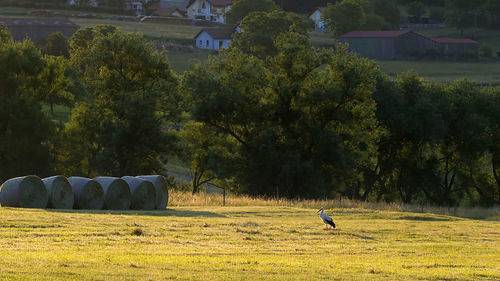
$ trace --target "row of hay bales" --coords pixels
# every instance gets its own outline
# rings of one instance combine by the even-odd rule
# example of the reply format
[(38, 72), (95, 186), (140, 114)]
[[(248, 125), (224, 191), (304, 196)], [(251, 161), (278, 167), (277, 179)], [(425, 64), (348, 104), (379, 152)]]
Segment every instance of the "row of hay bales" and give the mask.
[(156, 175), (135, 177), (127, 176), (121, 178), (111, 177), (99, 177), (92, 179), (80, 177), (73, 177), (55, 176), (42, 179), (33, 175), (9, 179), (0, 188), (0, 205), (6, 207), (39, 208), (70, 209), (82, 209), (99, 210), (103, 209), (114, 210), (126, 210), (130, 209), (139, 210), (165, 210), (168, 204), (168, 188), (164, 177)]

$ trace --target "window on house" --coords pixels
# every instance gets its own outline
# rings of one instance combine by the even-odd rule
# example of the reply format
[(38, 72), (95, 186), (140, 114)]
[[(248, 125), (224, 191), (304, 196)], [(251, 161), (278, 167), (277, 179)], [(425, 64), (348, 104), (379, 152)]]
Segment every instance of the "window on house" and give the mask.
[(201, 39), (199, 42), (199, 46), (202, 46), (203, 45), (203, 41)]
[(210, 43), (208, 39), (206, 42), (206, 46), (209, 47), (209, 43)]
[(205, 2), (203, 2), (202, 7), (204, 10), (206, 7), (206, 6)]

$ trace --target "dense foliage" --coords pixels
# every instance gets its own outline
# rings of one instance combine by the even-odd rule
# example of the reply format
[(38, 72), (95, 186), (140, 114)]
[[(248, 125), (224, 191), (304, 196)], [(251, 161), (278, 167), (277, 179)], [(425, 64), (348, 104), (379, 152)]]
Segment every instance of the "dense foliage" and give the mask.
[(328, 4), (322, 16), (328, 28), (338, 36), (354, 30), (369, 30), (392, 29), (399, 29), (400, 17), (399, 9), (396, 0), (378, 0), (374, 1), (358, 0), (344, 0), (333, 4)]
[(272, 0), (234, 0), (231, 5), (231, 9), (225, 14), (225, 18), (226, 22), (230, 24), (234, 24), (238, 23), (245, 17), (250, 13), (260, 11), (265, 12), (269, 12), (275, 10), (279, 8)]
[[(0, 33), (0, 143), (0, 179), (26, 174), (113, 175), (166, 173), (165, 162), (174, 155), (191, 170), (193, 192), (197, 192), (201, 184), (210, 182), (238, 193), (272, 196), (318, 198), (345, 196), (361, 200), (436, 204), (441, 205), (500, 205), (500, 88), (481, 87), (465, 80), (448, 83), (427, 82), (413, 73), (405, 73), (395, 81), (384, 75), (373, 61), (351, 54), (342, 44), (330, 49), (316, 50), (310, 44), (304, 22), (292, 14), (274, 11), (253, 13), (242, 21), (243, 31), (231, 48), (211, 57), (207, 63), (195, 65), (179, 78), (172, 72), (165, 53), (158, 52), (141, 35), (125, 34), (110, 26), (81, 29), (69, 40), (69, 57), (44, 55), (29, 41), (14, 43), (4, 28)], [(51, 121), (49, 108), (55, 104), (72, 107), (71, 121), (61, 125)], [(285, 23), (266, 33), (259, 33), (260, 20)]]

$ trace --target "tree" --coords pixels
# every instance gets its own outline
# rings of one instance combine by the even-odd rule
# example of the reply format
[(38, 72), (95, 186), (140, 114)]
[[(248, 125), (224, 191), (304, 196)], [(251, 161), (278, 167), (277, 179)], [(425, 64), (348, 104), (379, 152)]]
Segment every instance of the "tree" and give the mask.
[(240, 22), (244, 18), (248, 15), (253, 12), (259, 11), (264, 12), (270, 12), (279, 8), (272, 0), (235, 0), (232, 4), (230, 10), (225, 14), (225, 18), (228, 23), (233, 24)]
[(27, 40), (21, 43), (15, 43), (5, 34), (5, 29), (0, 29), (0, 146), (0, 182), (12, 177), (29, 174), (48, 175), (51, 171), (50, 139), (54, 132), (54, 127), (48, 116), (43, 113), (38, 95), (40, 80), (40, 75), (45, 66), (44, 62), (39, 52), (31, 41)]
[(439, 111), (440, 105), (435, 99), (435, 92), (431, 85), (427, 84), (414, 73), (406, 73), (398, 77), (397, 83), (385, 82), (380, 84), (374, 96), (377, 103), (377, 116), (380, 126), (386, 130), (378, 145), (378, 151), (377, 162), (378, 168), (376, 172), (377, 184), (376, 200), (411, 202), (423, 195), (422, 190), (426, 188), (432, 189), (440, 184), (440, 178), (436, 173), (439, 164), (437, 155), (438, 151), (435, 149), (442, 139), (442, 135), (446, 127)]
[(193, 194), (197, 193), (203, 184), (214, 183), (219, 180), (224, 179), (225, 171), (229, 168), (224, 166), (230, 163), (231, 156), (231, 152), (234, 151), (234, 145), (229, 138), (212, 127), (199, 123), (191, 121), (184, 126), (179, 133), (181, 140), (180, 158), (190, 167), (190, 172), (192, 180), (192, 190)]
[(56, 104), (60, 104), (68, 106), (72, 106), (75, 96), (67, 90), (72, 85), (70, 80), (65, 73), (67, 66), (67, 62), (65, 58), (45, 55), (44, 59), (46, 66), (40, 75), (40, 79), (39, 92), (41, 100), (49, 104), (51, 113), (53, 114), (53, 106)]
[(426, 9), (425, 5), (421, 2), (417, 1), (413, 1), (415, 2), (410, 3), (407, 8), (407, 13), (411, 16), (415, 17), (417, 20), (426, 13)]
[(464, 30), (468, 27), (474, 26), (477, 27), (477, 23), (478, 15), (480, 8), (485, 4), (485, 0), (472, 1), (460, 0), (447, 0), (446, 5), (445, 22), (449, 25), (457, 28), (461, 32), (461, 36), (463, 36)]
[(63, 56), (67, 58), (69, 57), (69, 50), (68, 41), (66, 37), (61, 33), (60, 32), (56, 32), (51, 34), (46, 38), (42, 44), (41, 48), (43, 52), (43, 53), (54, 56)]
[(324, 17), (326, 24), (329, 29), (333, 31), (336, 36), (339, 36), (343, 34), (360, 28), (364, 22), (365, 15), (362, 7), (358, 4), (354, 2), (342, 1), (343, 2), (338, 2), (334, 5), (328, 4), (323, 17)]
[(13, 40), (13, 39), (7, 27), (3, 25), (0, 24), (0, 43), (7, 43)]
[(71, 61), (82, 82), (82, 89), (87, 92), (86, 99), (77, 106), (63, 133), (70, 139), (80, 139), (79, 143), (70, 142), (61, 151), (61, 168), (70, 167), (65, 171), (87, 175), (106, 174), (119, 176), (143, 173), (151, 173), (160, 169), (164, 154), (174, 149), (176, 138), (164, 128), (164, 123), (175, 121), (181, 109), (180, 97), (176, 90), (176, 77), (170, 67), (165, 53), (158, 53), (151, 43), (147, 43), (143, 37), (137, 34), (124, 34), (113, 28), (99, 27), (85, 32), (86, 36), (78, 36), (71, 44)]
[(233, 48), (210, 60), (206, 68), (199, 66), (183, 75), (181, 87), (191, 104), (194, 119), (232, 139), (236, 145), (236, 150), (227, 161), (231, 164), (231, 173), (240, 191), (256, 195), (277, 195), (285, 197), (313, 197), (334, 195), (343, 191), (343, 187), (355, 181), (357, 173), (354, 167), (362, 163), (367, 163), (374, 154), (373, 140), (377, 138), (372, 132), (375, 123), (374, 114), (375, 104), (371, 97), (379, 71), (373, 63), (349, 53), (344, 46), (319, 53), (311, 47), (307, 36), (292, 32), (287, 32), (277, 36), (274, 45), (278, 53), (265, 60), (246, 54), (237, 48)]
[(373, 5), (375, 14), (382, 17), (387, 24), (390, 29), (394, 28), (398, 29), (401, 21), (401, 17), (400, 12), (398, 5), (398, 0), (374, 0)]
[[(500, 128), (500, 115), (498, 109), (500, 105), (500, 89), (497, 87), (485, 87), (477, 97), (476, 102), (477, 113), (486, 121), (479, 124), (486, 127), (480, 136), (486, 147), (486, 152), (482, 163), (486, 165), (475, 165), (479, 170), (476, 174), (471, 173), (473, 181), (471, 185), (479, 195), (481, 203), (487, 206), (496, 205), (500, 204), (500, 140), (499, 136)], [(484, 171), (491, 171), (490, 174), (484, 175)]]
[(251, 54), (263, 58), (275, 55), (277, 51), (274, 45), (274, 40), (282, 33), (292, 31), (306, 35), (309, 30), (309, 26), (306, 20), (294, 13), (289, 13), (275, 10), (271, 12), (253, 12), (243, 19), (240, 26), (241, 32), (235, 34), (234, 42), (233, 45), (248, 54)]

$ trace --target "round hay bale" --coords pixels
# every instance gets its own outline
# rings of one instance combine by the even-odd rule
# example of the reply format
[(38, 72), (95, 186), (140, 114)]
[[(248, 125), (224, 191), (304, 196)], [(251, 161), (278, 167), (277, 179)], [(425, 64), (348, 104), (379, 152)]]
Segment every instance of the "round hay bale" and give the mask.
[(104, 191), (101, 185), (96, 181), (88, 178), (78, 177), (69, 177), (68, 180), (73, 190), (74, 194), (74, 209), (100, 210), (104, 207)]
[(130, 191), (132, 195), (131, 205), (131, 209), (140, 210), (154, 210), (156, 205), (156, 193), (155, 188), (152, 182), (129, 176), (122, 177), (122, 179), (126, 181), (130, 187)]
[(145, 180), (152, 182), (155, 188), (156, 192), (156, 209), (161, 210), (165, 210), (168, 204), (168, 200), (169, 198), (167, 182), (163, 176), (159, 175), (149, 175), (145, 176), (137, 176), (137, 178)]
[(48, 203), (48, 194), (44, 182), (39, 177), (32, 175), (29, 176), (19, 177), (8, 180), (0, 187), (0, 204), (5, 207), (39, 208), (46, 208)]
[(52, 177), (45, 178), (41, 181), (43, 181), (46, 187), (49, 199), (47, 207), (57, 209), (72, 209), (74, 202), (74, 196), (72, 188), (66, 177), (62, 176), (54, 176)]
[(102, 187), (104, 192), (104, 208), (110, 210), (127, 210), (130, 208), (131, 200), (131, 196), (130, 189), (127, 183), (122, 179), (114, 177), (98, 177), (93, 180), (98, 182)]

